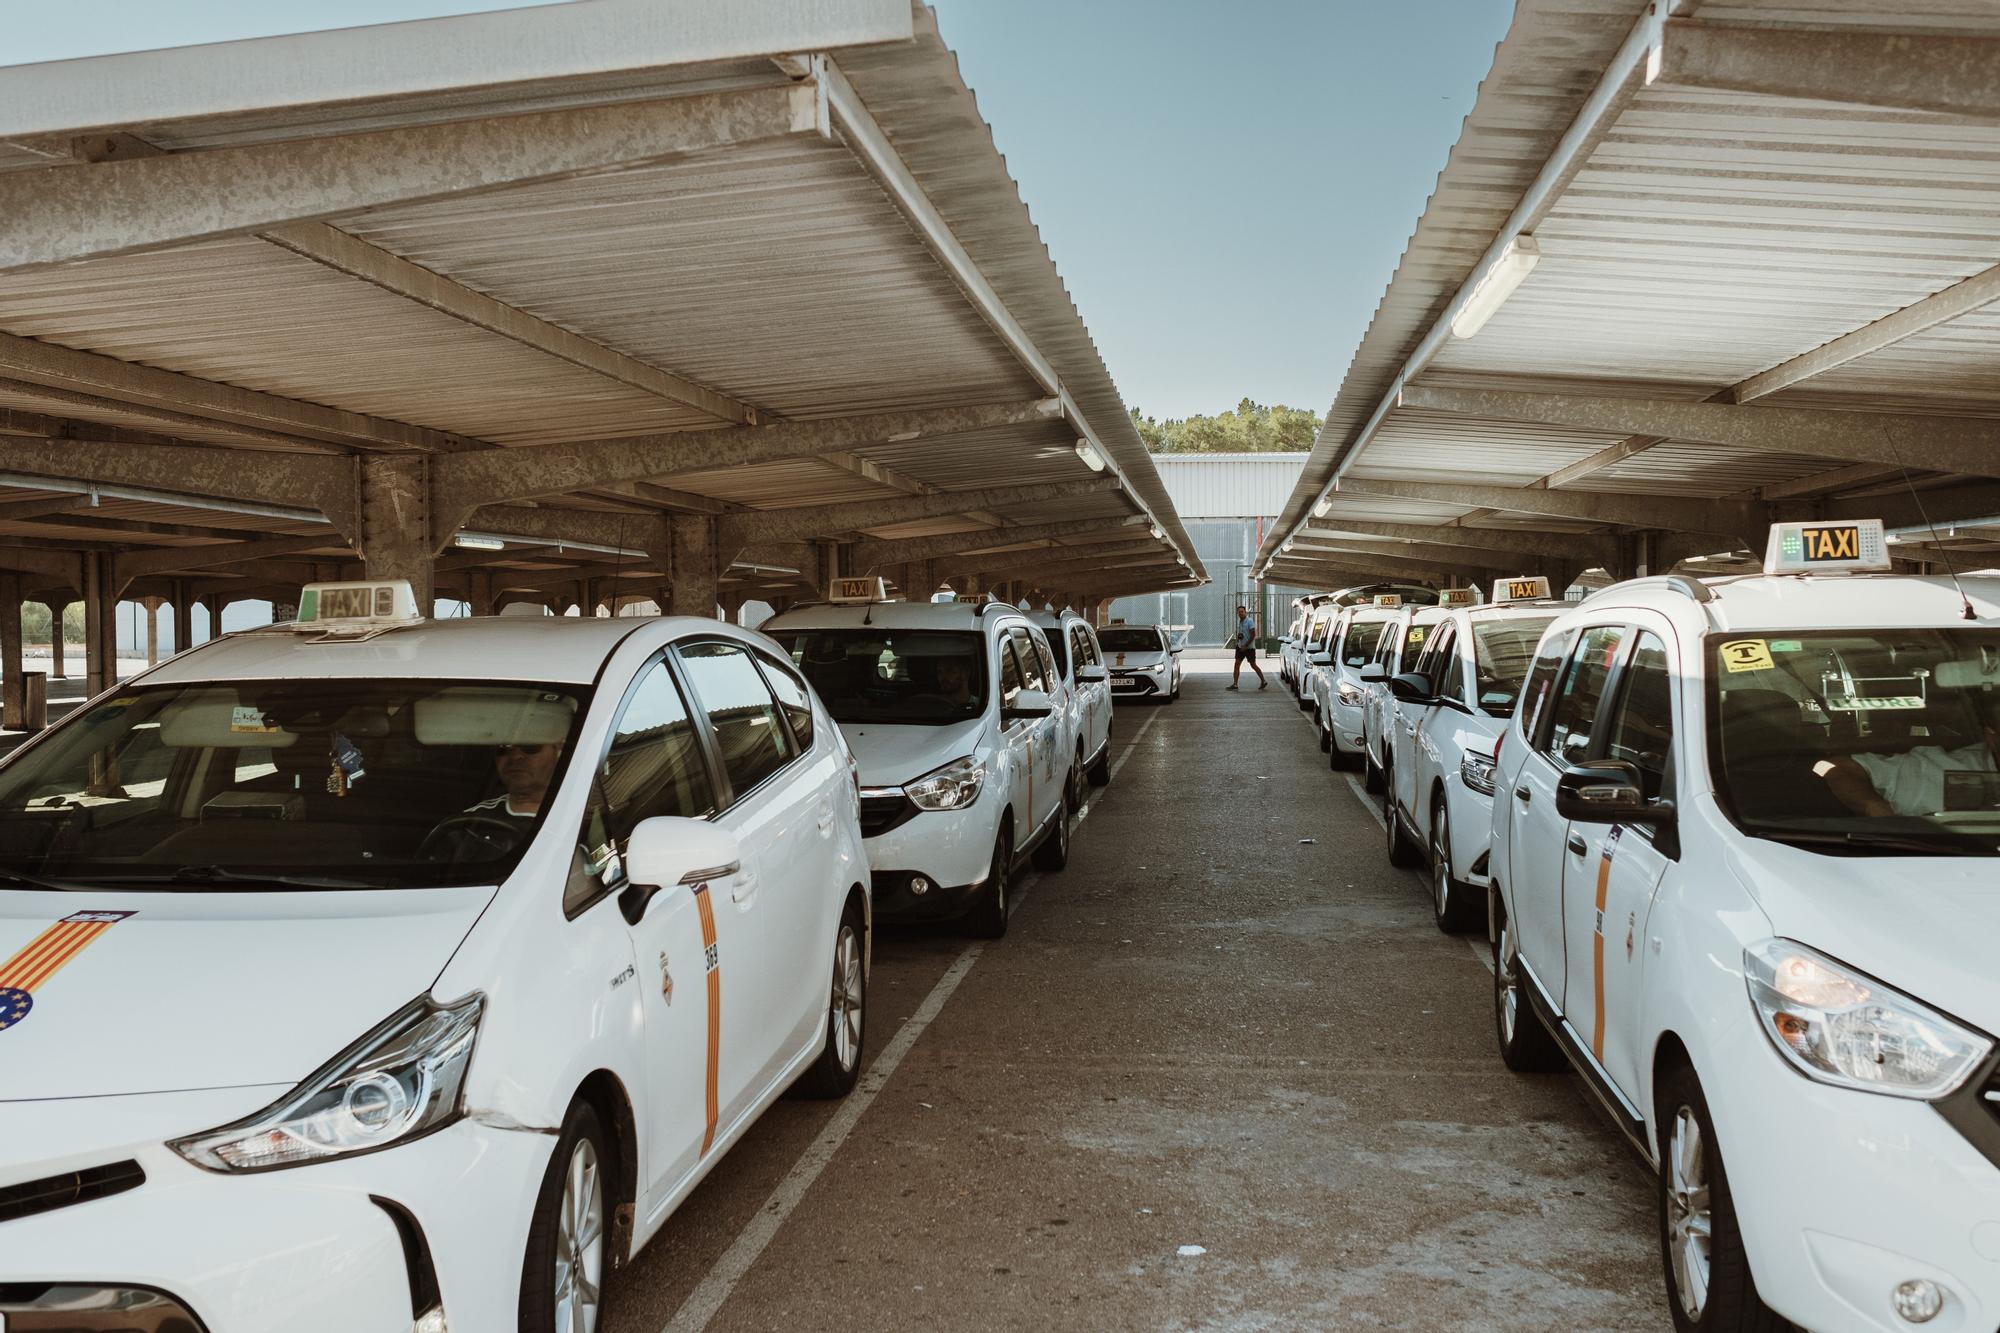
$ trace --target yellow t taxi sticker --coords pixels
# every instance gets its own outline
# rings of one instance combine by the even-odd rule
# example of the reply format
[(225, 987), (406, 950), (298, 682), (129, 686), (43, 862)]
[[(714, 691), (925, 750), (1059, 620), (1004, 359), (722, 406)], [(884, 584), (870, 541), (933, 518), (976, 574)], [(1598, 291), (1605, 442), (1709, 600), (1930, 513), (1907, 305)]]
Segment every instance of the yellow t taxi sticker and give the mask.
[(264, 734), (277, 732), (278, 728), (267, 724), (262, 710), (253, 706), (236, 705), (232, 707), (230, 729), (232, 733), (247, 733)]
[(37, 989), (47, 984), (58, 972), (116, 924), (137, 913), (126, 911), (82, 911), (60, 920), (36, 936), (0, 966), (0, 1032), (13, 1027), (30, 1014)]
[(1770, 670), (1775, 666), (1766, 640), (1758, 639), (1744, 639), (1720, 644), (1721, 658), (1730, 673)]

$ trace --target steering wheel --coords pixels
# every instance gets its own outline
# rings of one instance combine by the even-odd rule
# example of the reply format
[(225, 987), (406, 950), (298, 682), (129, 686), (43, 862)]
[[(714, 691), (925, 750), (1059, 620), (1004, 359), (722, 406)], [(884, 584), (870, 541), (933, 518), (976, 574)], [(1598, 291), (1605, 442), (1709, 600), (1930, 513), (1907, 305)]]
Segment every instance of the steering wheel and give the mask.
[(455, 837), (473, 846), (485, 848), (491, 855), (480, 859), (489, 859), (511, 853), (524, 831), (515, 819), (483, 814), (460, 814), (446, 819), (433, 828), (420, 843), (416, 853), (418, 859), (435, 860), (446, 859), (441, 853), (446, 837)]

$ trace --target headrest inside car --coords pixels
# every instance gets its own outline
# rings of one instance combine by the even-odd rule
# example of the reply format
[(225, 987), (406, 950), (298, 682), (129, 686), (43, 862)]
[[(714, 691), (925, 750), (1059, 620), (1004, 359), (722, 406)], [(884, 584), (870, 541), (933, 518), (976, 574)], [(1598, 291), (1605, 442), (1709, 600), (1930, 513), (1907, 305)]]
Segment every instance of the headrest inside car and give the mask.
[(218, 687), (192, 691), (164, 709), (160, 717), (160, 740), (165, 746), (179, 748), (283, 748), (293, 745), (300, 737), (268, 722), (259, 706), (242, 704), (234, 687)]
[(469, 686), (448, 688), (414, 703), (414, 733), (419, 744), (441, 746), (496, 746), (506, 744), (560, 744), (567, 738), (573, 718), (573, 701), (562, 697), (546, 697), (515, 688)]

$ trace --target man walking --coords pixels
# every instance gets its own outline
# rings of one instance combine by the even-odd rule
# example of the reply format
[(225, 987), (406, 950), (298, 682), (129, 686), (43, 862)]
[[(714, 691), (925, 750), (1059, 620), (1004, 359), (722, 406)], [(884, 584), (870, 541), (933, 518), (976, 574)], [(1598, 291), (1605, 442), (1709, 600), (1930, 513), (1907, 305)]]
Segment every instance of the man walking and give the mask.
[(1238, 691), (1241, 671), (1246, 661), (1259, 678), (1259, 690), (1267, 688), (1268, 682), (1255, 659), (1256, 624), (1244, 606), (1239, 605), (1236, 609), (1239, 620), (1235, 636), (1235, 658), (1231, 685), (1225, 688)]

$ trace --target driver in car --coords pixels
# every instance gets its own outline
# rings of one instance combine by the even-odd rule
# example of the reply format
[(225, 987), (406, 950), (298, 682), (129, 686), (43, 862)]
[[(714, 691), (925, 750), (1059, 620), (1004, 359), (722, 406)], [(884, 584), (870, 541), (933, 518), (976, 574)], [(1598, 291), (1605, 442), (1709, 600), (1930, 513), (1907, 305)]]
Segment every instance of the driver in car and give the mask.
[(503, 794), (468, 807), (466, 814), (503, 815), (530, 821), (538, 815), (557, 763), (558, 747), (553, 744), (514, 744), (497, 746), (494, 759), (496, 772), (505, 790)]
[(1948, 773), (1993, 773), (2000, 768), (2000, 704), (1974, 696), (1972, 707), (1979, 716), (1980, 739), (1959, 747), (1925, 743), (1897, 753), (1860, 753), (1821, 761), (1815, 768), (1836, 796), (1855, 813), (1870, 816), (1930, 816), (1947, 808)]
[(971, 675), (968, 664), (963, 658), (945, 657), (938, 660), (934, 673), (937, 693), (955, 705), (968, 706), (975, 702), (970, 690)]

